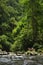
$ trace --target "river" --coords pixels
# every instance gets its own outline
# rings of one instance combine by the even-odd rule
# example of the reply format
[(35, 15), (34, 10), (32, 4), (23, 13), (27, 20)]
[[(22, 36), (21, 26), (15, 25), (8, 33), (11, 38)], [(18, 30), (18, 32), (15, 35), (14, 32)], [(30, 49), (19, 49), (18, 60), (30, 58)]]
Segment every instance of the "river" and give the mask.
[(4, 56), (0, 55), (0, 65), (43, 65), (43, 56), (38, 55), (40, 56), (14, 56), (10, 57), (12, 56), (2, 55)]

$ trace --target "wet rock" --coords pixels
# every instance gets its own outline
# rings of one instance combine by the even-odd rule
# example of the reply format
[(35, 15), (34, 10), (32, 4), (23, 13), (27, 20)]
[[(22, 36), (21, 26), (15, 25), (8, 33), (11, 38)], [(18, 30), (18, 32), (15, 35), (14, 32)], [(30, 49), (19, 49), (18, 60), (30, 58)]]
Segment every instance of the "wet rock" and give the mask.
[(6, 55), (9, 54), (5, 51), (2, 51), (0, 48), (0, 55)]
[(26, 55), (35, 56), (39, 54), (35, 51), (28, 51), (25, 53)]
[(12, 60), (5, 58), (0, 58), (0, 62), (6, 62), (4, 63), (9, 62)]

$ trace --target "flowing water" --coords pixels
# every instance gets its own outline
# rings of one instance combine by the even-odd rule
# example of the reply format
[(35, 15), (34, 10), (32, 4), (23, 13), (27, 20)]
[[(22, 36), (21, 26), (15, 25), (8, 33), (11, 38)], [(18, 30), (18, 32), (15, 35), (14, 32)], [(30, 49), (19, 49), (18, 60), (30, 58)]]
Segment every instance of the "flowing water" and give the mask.
[(1, 56), (0, 57), (0, 65), (43, 65), (43, 56), (12, 56), (12, 57), (5, 55)]

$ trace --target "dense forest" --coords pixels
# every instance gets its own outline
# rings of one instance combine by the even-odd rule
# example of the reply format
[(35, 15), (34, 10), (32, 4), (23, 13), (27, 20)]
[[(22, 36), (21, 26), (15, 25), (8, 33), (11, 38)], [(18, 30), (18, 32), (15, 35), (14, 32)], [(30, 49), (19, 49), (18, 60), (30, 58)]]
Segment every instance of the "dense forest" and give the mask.
[(29, 47), (30, 48), (34, 48), (35, 50), (42, 49), (43, 49), (43, 0), (0, 0), (0, 49), (7, 51), (14, 51), (12, 52), (19, 51), (27, 51)]

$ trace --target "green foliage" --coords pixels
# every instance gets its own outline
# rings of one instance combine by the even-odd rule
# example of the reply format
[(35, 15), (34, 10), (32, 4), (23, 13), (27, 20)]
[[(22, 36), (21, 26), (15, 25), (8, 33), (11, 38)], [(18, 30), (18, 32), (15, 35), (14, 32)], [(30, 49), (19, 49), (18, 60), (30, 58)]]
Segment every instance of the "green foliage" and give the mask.
[(29, 48), (30, 48), (34, 47), (36, 50), (42, 48), (43, 46), (43, 1), (41, 0), (0, 0), (0, 47), (2, 50), (11, 51), (23, 51), (21, 50), (25, 51)]
[(0, 43), (0, 49), (2, 49), (2, 45)]
[(35, 48), (36, 52), (39, 48), (40, 50), (43, 46), (37, 43), (36, 42), (33, 46), (33, 48)]
[[(16, 1), (12, 0), (13, 1), (9, 0), (3, 0), (5, 1), (1, 0), (0, 3), (0, 46), (1, 44), (0, 48), (2, 45), (2, 50), (10, 51), (10, 48), (14, 41), (14, 38), (12, 34), (13, 28), (14, 30), (17, 26), (17, 23), (21, 16), (22, 12), (18, 11), (21, 10), (22, 11), (18, 3), (19, 3), (19, 2), (15, 0)], [(13, 2), (13, 6), (12, 4)], [(15, 8), (15, 6), (16, 6), (16, 7)], [(18, 10), (18, 8), (19, 8), (19, 9)]]
[(38, 50), (39, 53), (43, 53), (43, 48), (39, 49)]
[[(3, 35), (1, 36), (0, 37), (0, 44), (1, 42), (0, 48), (3, 50), (10, 51), (11, 43), (6, 40), (8, 39), (7, 36)], [(2, 46), (2, 47), (1, 48), (1, 46)]]
[(23, 50), (22, 47), (22, 43), (20, 41), (16, 41), (12, 46), (11, 49), (13, 52), (22, 51)]

